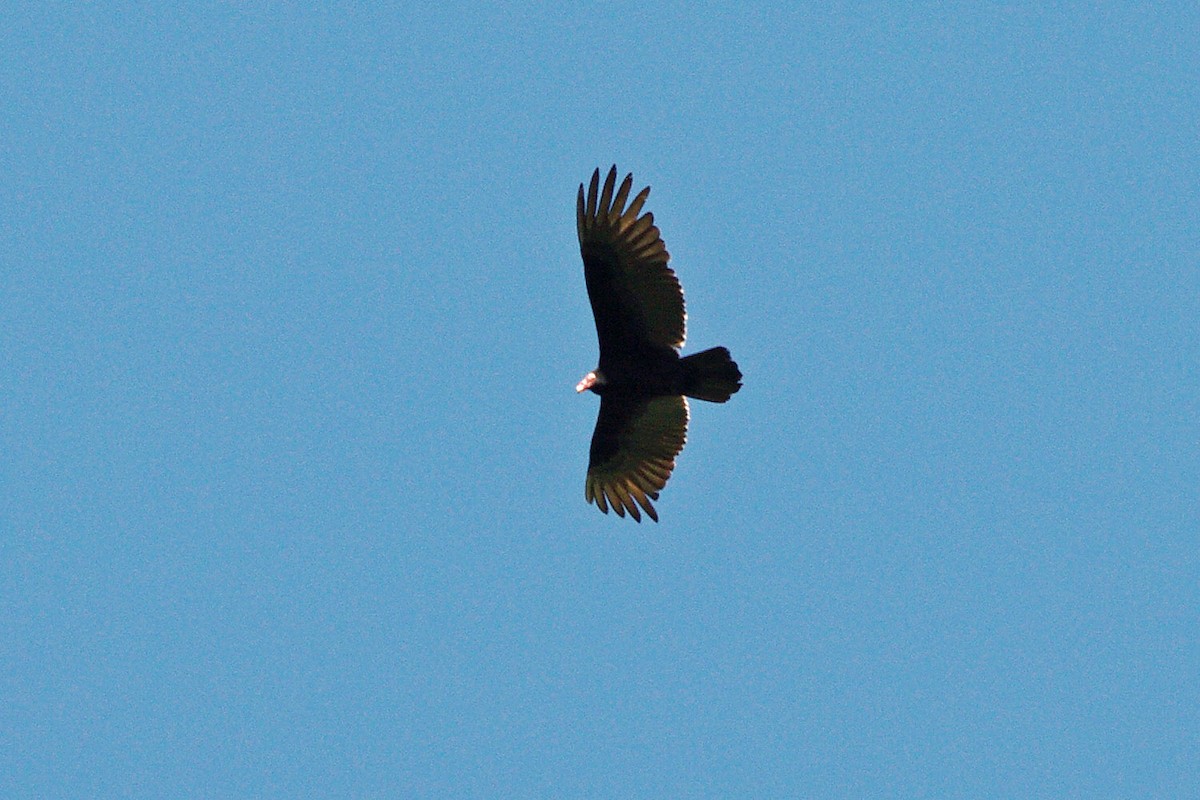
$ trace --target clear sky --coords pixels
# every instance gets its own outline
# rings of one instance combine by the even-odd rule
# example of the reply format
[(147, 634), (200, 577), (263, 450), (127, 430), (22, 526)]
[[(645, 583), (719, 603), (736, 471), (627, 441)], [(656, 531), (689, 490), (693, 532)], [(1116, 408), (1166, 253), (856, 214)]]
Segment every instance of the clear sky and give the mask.
[[(443, 3), (397, 11), (344, 6), (33, 4), (6, 12), (0, 43), (0, 788), (3, 798), (606, 797), (1184, 798), (1200, 796), (1200, 63), (1196, 4), (895, 4), (615, 3), (580, 5)], [(688, 298), (690, 350), (726, 344), (745, 372), (745, 388), (725, 406), (694, 403), (688, 445), (660, 502), (660, 525), (602, 515), (582, 497), (596, 397), (572, 391), (597, 356), (573, 221), (577, 184), (612, 164), (654, 190), (649, 200)]]

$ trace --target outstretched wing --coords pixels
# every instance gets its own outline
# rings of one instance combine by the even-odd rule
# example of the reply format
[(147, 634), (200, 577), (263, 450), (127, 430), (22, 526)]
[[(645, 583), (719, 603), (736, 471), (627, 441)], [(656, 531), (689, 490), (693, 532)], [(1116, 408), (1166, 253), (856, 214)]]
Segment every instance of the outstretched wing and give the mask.
[(634, 398), (618, 395), (602, 395), (599, 414), (591, 445), (590, 457), (584, 496), (606, 513), (610, 505), (623, 518), (627, 510), (636, 521), (642, 521), (638, 506), (657, 523), (658, 517), (651, 501), (657, 500), (675, 465), (675, 458), (684, 446), (689, 413), (684, 396), (660, 396), (649, 398)]
[(685, 339), (685, 310), (682, 290), (676, 275), (668, 266), (669, 256), (651, 213), (638, 216), (651, 190), (646, 186), (625, 209), (632, 183), (632, 175), (627, 175), (614, 196), (616, 166), (608, 174), (601, 192), (599, 188), (599, 169), (594, 172), (585, 199), (584, 186), (580, 185), (577, 201), (577, 225), (587, 287), (599, 339), (601, 363), (644, 352), (649, 345), (655, 348), (681, 348)]

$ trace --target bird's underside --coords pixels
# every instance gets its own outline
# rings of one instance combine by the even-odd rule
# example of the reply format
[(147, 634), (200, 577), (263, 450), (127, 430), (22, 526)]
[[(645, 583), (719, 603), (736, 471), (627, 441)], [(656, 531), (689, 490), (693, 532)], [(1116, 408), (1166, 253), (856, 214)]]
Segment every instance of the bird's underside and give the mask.
[(600, 351), (599, 366), (581, 381), (576, 391), (589, 389), (602, 397), (591, 448), (584, 496), (606, 513), (610, 505), (621, 517), (627, 513), (639, 523), (643, 512), (653, 520), (659, 520), (653, 504), (665, 486), (686, 439), (689, 411), (686, 396), (722, 403), (740, 388), (741, 373), (725, 348), (715, 348), (680, 359), (678, 350), (684, 342), (686, 317), (682, 289), (668, 263), (669, 257), (651, 213), (639, 214), (650, 190), (647, 186), (626, 206), (632, 184), (631, 174), (616, 188), (616, 167), (611, 168), (601, 190), (597, 169), (586, 194), (581, 184), (577, 200), (577, 225), (588, 293), (596, 323)]

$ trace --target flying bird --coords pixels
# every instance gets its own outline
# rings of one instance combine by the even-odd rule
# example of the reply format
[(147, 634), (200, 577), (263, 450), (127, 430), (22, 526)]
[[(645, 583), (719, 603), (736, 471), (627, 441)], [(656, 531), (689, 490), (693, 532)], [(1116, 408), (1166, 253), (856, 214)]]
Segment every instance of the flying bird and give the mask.
[(610, 505), (621, 518), (627, 512), (640, 523), (642, 510), (657, 523), (659, 517), (651, 501), (657, 501), (684, 446), (689, 415), (687, 397), (723, 404), (740, 389), (742, 376), (726, 347), (716, 347), (682, 358), (678, 352), (685, 342), (685, 312), (682, 288), (673, 270), (668, 266), (669, 256), (651, 213), (640, 214), (651, 188), (643, 188), (626, 207), (632, 184), (631, 174), (616, 188), (616, 166), (611, 168), (600, 190), (600, 170), (595, 170), (586, 194), (581, 183), (577, 199), (577, 226), (587, 288), (599, 340), (599, 365), (578, 383), (576, 392), (591, 390), (602, 398), (591, 445), (584, 497), (606, 514)]

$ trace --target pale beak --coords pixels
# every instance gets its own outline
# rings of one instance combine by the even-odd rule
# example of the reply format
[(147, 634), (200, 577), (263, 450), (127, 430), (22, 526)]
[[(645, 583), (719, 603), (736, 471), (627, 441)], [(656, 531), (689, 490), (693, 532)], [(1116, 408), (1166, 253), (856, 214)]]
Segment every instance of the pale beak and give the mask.
[(576, 385), (576, 392), (580, 393), (590, 388), (596, 384), (597, 378), (595, 371), (589, 373)]

